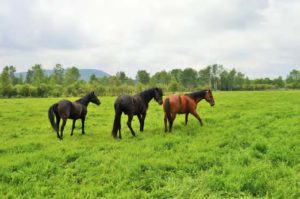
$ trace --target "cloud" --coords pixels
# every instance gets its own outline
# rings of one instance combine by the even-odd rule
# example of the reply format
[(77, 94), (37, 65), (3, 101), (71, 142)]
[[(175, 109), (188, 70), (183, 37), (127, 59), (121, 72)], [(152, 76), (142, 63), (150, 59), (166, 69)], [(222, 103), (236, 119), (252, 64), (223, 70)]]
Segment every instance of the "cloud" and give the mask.
[(121, 70), (134, 77), (138, 69), (145, 69), (153, 73), (162, 69), (169, 70), (176, 67), (191, 67), (199, 69), (209, 64), (222, 64), (226, 67), (234, 67), (252, 77), (285, 75), (293, 68), (299, 68), (300, 32), (299, 12), (300, 2), (293, 0), (255, 0), (251, 1), (237, 0), (224, 1), (220, 0), (208, 0), (204, 1), (190, 0), (141, 1), (137, 0), (113, 0), (109, 1), (99, 0), (64, 0), (40, 1), (30, 0), (20, 1), (14, 0), (10, 1), (5, 0), (0, 2), (0, 67), (7, 65), (15, 65), (18, 71), (26, 70), (35, 63), (41, 63), (46, 68), (51, 68), (58, 62), (65, 66), (75, 65), (81, 68), (98, 68), (113, 74)]

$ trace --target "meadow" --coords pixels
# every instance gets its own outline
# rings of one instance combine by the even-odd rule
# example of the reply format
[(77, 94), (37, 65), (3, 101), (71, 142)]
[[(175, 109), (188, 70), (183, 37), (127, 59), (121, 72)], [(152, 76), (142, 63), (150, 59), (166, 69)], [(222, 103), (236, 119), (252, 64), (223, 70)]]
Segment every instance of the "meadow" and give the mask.
[[(213, 92), (216, 104), (213, 108), (206, 101), (201, 101), (197, 109), (205, 124), (202, 128), (194, 117), (190, 115), (188, 125), (184, 126), (184, 115), (178, 115), (175, 121), (172, 133), (164, 133), (163, 114), (162, 107), (151, 101), (146, 120), (144, 132), (140, 133), (138, 119), (134, 117), (133, 126), (137, 133), (137, 137), (132, 137), (126, 125), (127, 117), (122, 116), (122, 140), (114, 140), (111, 135), (114, 114), (113, 107), (114, 97), (99, 97), (102, 103), (99, 107), (90, 103), (86, 123), (86, 135), (81, 135), (81, 122), (77, 121), (74, 136), (70, 136), (72, 120), (68, 120), (63, 141), (58, 140), (48, 121), (47, 112), (49, 106), (58, 101), (58, 98), (38, 98), (0, 99), (0, 196), (4, 198), (164, 198), (287, 198), (300, 198), (300, 91), (263, 91), (261, 92)], [(73, 100), (78, 98), (67, 98)]]

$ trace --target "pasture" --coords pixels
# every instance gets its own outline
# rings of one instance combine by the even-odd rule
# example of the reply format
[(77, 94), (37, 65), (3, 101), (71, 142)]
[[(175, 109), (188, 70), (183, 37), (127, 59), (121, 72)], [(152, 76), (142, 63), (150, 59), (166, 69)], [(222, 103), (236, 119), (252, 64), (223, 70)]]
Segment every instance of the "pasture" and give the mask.
[(111, 135), (114, 114), (113, 107), (114, 97), (100, 97), (101, 105), (89, 104), (86, 122), (86, 135), (81, 135), (81, 122), (77, 121), (73, 136), (70, 135), (72, 121), (68, 120), (65, 130), (63, 141), (58, 140), (48, 120), (47, 113), (49, 106), (60, 99), (53, 98), (0, 99), (0, 195), (5, 198), (54, 198), (201, 198), (220, 198), (233, 197), (244, 198), (263, 197), (300, 198), (300, 91), (267, 91), (265, 92), (213, 92), (216, 104), (213, 108), (205, 101), (199, 102), (197, 110), (204, 123), (202, 128), (196, 119), (190, 115), (188, 125), (184, 127), (184, 115), (178, 115), (174, 123), (172, 133), (164, 133), (163, 108), (153, 101), (149, 105), (144, 132), (140, 133), (137, 116), (131, 123), (138, 136), (133, 138), (126, 125), (127, 117), (122, 116), (122, 140), (114, 140)]

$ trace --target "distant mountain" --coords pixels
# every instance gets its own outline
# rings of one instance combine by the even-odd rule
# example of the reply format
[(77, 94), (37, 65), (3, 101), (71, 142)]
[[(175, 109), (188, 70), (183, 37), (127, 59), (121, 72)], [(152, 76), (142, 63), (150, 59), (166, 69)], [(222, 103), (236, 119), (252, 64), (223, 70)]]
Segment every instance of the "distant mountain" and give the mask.
[(97, 75), (95, 76), (98, 77), (107, 77), (111, 75), (101, 70), (93, 69), (79, 69), (80, 75), (80, 79), (85, 80), (89, 80), (90, 76), (93, 74)]
[[(96, 77), (107, 77), (111, 75), (101, 70), (93, 69), (79, 69), (80, 74), (80, 78), (81, 80), (85, 80), (85, 81), (89, 80), (90, 76), (95, 73)], [(24, 79), (26, 76), (27, 72), (18, 72), (14, 74), (17, 76), (21, 76), (22, 75)], [(48, 76), (50, 76), (53, 72), (53, 70), (44, 70), (45, 74)]]

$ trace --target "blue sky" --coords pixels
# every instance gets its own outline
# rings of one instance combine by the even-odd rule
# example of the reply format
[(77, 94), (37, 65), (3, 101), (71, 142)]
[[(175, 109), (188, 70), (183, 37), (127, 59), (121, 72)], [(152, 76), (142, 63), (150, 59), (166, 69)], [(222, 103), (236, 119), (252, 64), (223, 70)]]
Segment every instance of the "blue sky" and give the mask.
[(291, 69), (300, 69), (300, 1), (294, 0), (200, 0), (166, 0), (162, 1), (156, 0), (51, 0), (0, 0), (0, 70), (6, 65), (14, 65), (18, 71), (25, 71), (37, 62), (47, 69), (53, 68), (56, 63), (60, 63), (65, 67), (76, 66), (80, 68), (97, 68), (114, 75), (117, 71), (125, 71), (129, 76), (134, 77), (138, 69), (145, 69), (152, 73), (165, 69), (192, 67), (198, 70), (210, 64), (222, 64), (228, 68), (235, 68), (250, 77), (275, 77), (281, 75), (285, 77)]

